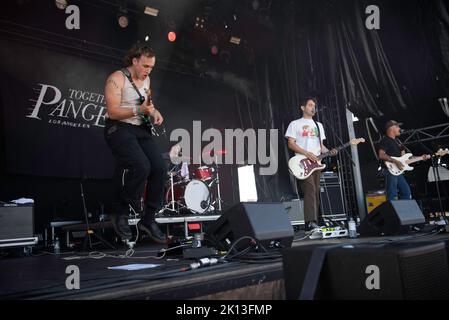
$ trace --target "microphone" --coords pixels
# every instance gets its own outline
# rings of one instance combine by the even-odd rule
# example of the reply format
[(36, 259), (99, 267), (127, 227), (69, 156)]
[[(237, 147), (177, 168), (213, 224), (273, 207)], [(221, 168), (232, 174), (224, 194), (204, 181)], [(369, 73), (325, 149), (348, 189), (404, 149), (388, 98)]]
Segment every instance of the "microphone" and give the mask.
[(316, 108), (315, 107), (310, 111), (314, 114), (316, 114)]

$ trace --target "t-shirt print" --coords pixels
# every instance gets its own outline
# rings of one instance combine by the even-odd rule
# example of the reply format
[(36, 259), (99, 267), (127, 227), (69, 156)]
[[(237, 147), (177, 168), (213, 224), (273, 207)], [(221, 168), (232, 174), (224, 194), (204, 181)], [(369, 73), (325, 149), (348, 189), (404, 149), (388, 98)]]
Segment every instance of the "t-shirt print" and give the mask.
[(312, 128), (308, 125), (304, 125), (302, 128), (302, 137), (317, 137), (318, 135), (318, 131), (316, 126)]

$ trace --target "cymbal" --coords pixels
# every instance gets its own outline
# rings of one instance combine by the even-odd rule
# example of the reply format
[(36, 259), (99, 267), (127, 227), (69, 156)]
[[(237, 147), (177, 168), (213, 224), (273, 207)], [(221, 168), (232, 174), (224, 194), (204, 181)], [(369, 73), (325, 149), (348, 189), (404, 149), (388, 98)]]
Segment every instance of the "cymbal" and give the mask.
[(203, 154), (209, 154), (224, 155), (228, 152), (227, 151), (223, 149), (219, 149), (221, 150), (210, 150), (209, 152), (205, 151), (204, 150)]
[(174, 162), (174, 158), (176, 158), (176, 162), (191, 162), (192, 158), (191, 157), (181, 156), (171, 156), (170, 158), (171, 162)]

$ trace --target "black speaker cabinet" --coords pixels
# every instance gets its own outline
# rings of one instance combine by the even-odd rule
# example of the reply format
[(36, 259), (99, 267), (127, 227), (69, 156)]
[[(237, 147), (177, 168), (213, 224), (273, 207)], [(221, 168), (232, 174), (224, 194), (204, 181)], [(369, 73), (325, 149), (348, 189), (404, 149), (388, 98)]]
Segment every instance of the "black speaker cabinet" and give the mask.
[[(294, 232), (289, 218), (282, 203), (267, 202), (262, 203), (252, 202), (242, 202), (232, 207), (221, 215), (221, 217), (210, 225), (206, 232), (206, 239), (222, 250), (227, 250), (235, 241), (244, 236), (249, 236), (259, 241), (267, 249), (277, 244), (283, 247), (290, 247), (293, 239)], [(248, 241), (242, 241), (234, 247), (240, 250), (248, 247)]]
[(332, 217), (333, 216), (342, 215), (346, 216), (344, 209), (343, 202), (343, 197), (340, 185), (336, 185), (326, 184), (325, 185), (321, 184), (320, 187), (320, 201), (321, 211), (324, 216), (328, 216)]
[(34, 237), (34, 220), (33, 205), (18, 205), (4, 204), (0, 206), (0, 242), (5, 242), (10, 240), (14, 240), (25, 239)]
[(358, 231), (363, 236), (394, 235), (405, 233), (410, 230), (410, 227), (417, 225), (423, 225), (425, 222), (425, 218), (421, 210), (415, 200), (396, 200), (394, 201), (387, 201), (375, 209), (365, 217), (360, 226)]
[[(449, 299), (449, 269), (445, 243), (441, 241), (433, 243), (354, 244), (350, 245), (343, 245), (331, 248), (326, 253), (313, 299), (349, 300), (394, 300)], [(290, 300), (298, 299), (305, 283), (310, 262), (315, 250), (322, 245), (309, 245), (307, 246), (297, 246), (283, 250), (283, 262), (286, 298)]]

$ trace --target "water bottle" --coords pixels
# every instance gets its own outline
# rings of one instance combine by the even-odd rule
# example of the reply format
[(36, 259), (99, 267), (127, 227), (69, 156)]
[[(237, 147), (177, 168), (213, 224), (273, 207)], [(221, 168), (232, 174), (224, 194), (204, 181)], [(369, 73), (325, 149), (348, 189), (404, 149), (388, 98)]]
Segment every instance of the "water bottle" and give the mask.
[(55, 240), (54, 249), (54, 253), (57, 255), (61, 254), (60, 253), (60, 245), (59, 238), (56, 238)]
[(352, 217), (351, 217), (348, 223), (349, 231), (349, 237), (352, 238), (357, 238), (356, 224)]

